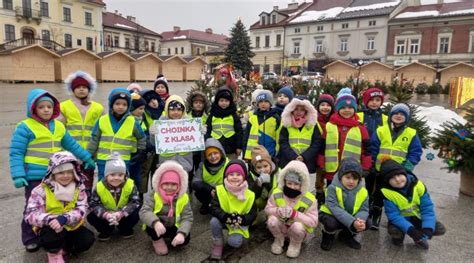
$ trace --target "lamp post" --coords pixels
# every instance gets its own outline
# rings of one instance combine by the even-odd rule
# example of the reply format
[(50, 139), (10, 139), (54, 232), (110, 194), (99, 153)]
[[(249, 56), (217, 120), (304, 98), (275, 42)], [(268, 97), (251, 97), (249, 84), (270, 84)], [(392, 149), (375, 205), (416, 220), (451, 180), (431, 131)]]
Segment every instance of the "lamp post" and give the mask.
[(364, 63), (364, 61), (363, 60), (359, 60), (357, 64), (358, 64), (358, 72), (356, 84), (355, 89), (355, 96), (357, 101), (359, 100), (359, 96), (360, 90), (359, 83), (360, 79), (361, 67)]

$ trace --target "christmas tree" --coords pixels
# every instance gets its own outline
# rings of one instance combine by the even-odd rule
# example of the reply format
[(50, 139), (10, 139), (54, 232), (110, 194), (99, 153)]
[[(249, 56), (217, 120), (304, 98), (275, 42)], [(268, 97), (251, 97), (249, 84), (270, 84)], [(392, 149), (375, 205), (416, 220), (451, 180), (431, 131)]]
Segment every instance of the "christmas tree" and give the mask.
[(239, 19), (231, 30), (231, 36), (229, 40), (229, 43), (225, 51), (225, 57), (224, 61), (230, 63), (235, 68), (241, 70), (244, 75), (248, 74), (252, 69), (253, 64), (251, 60), (255, 55), (251, 50), (251, 41), (246, 29), (244, 25), (240, 19)]

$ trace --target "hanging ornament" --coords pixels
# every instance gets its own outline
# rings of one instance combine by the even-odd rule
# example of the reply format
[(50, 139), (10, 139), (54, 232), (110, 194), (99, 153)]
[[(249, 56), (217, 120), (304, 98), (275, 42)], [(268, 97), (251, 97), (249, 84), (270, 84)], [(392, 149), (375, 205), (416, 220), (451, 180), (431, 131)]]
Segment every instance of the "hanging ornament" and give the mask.
[(435, 155), (431, 152), (430, 152), (426, 154), (426, 159), (430, 161), (434, 160), (435, 159)]
[(467, 137), (470, 136), (470, 132), (466, 129), (462, 129), (455, 132), (455, 134), (462, 140), (469, 140), (467, 141), (473, 140)]

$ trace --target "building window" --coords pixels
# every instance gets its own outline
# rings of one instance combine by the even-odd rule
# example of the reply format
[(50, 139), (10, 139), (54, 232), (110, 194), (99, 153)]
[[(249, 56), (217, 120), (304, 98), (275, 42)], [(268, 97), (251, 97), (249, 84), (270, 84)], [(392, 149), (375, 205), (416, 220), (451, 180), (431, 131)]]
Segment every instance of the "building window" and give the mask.
[(65, 34), (64, 37), (64, 43), (65, 47), (70, 48), (72, 48), (72, 35), (70, 34)]
[(93, 39), (91, 37), (87, 37), (86, 40), (86, 46), (87, 50), (92, 51), (93, 51)]
[(125, 38), (125, 48), (129, 49), (130, 47), (130, 39), (129, 38)]
[(119, 36), (114, 36), (114, 47), (119, 47)]
[(471, 42), (470, 47), (470, 52), (474, 52), (474, 34), (471, 34), (470, 41)]
[(63, 7), (63, 20), (67, 22), (71, 22), (71, 9), (67, 7)]
[(151, 51), (154, 52), (155, 52), (155, 42), (151, 42)]
[(340, 41), (340, 51), (344, 52), (347, 51), (348, 51), (348, 39), (346, 38), (341, 38)]
[(106, 36), (105, 46), (110, 47), (111, 45), (111, 36), (109, 35)]
[(321, 39), (317, 39), (316, 41), (315, 52), (318, 53), (323, 53), (323, 40)]
[(273, 67), (273, 72), (276, 72), (274, 73), (280, 74), (281, 72), (281, 64), (274, 64)]
[(256, 37), (255, 42), (255, 47), (258, 48), (260, 47), (260, 37)]
[(294, 33), (300, 33), (300, 28), (295, 28), (294, 31)]
[(439, 52), (437, 53), (449, 53), (449, 44), (450, 38), (448, 37), (443, 37), (439, 38)]
[(274, 13), (272, 16), (272, 24), (275, 24), (276, 22), (276, 16)]
[(139, 36), (135, 36), (134, 39), (134, 50), (137, 52), (141, 51), (140, 50), (140, 38)]
[(401, 54), (405, 54), (405, 39), (401, 40), (396, 40), (396, 50), (395, 54), (399, 55)]
[(3, 8), (6, 9), (13, 10), (13, 4), (12, 2), (14, 1), (10, 0), (3, 0)]
[(294, 42), (293, 47), (293, 53), (296, 54), (300, 54), (300, 42)]
[(171, 50), (172, 49), (168, 48), (168, 55), (171, 55)]
[(281, 35), (279, 34), (277, 35), (276, 36), (276, 45), (277, 47), (281, 46)]
[(268, 73), (270, 70), (270, 65), (269, 64), (265, 64), (263, 68), (264, 73)]
[(318, 25), (317, 27), (317, 31), (319, 32), (324, 30), (324, 27), (322, 25)]
[(50, 3), (41, 1), (40, 4), (40, 15), (43, 17), (49, 17), (49, 4)]
[(265, 25), (266, 23), (266, 19), (263, 15), (261, 18), (261, 25)]
[(375, 26), (376, 24), (376, 20), (370, 20), (369, 22), (369, 26)]
[(176, 47), (175, 50), (175, 54), (178, 54), (178, 47)]
[(77, 46), (82, 46), (82, 40), (81, 39), (77, 39)]
[(181, 54), (184, 54), (184, 47), (181, 47)]
[(196, 55), (199, 55), (197, 56), (201, 55), (201, 50), (202, 49), (198, 48), (196, 50)]
[(50, 31), (46, 30), (42, 30), (41, 32), (42, 40), (50, 40)]
[(270, 45), (270, 36), (265, 36), (265, 47), (269, 47)]
[(367, 39), (367, 50), (374, 50), (375, 48), (375, 37), (373, 36), (369, 36)]
[(92, 13), (88, 12), (85, 12), (85, 25), (90, 26), (92, 26)]
[(149, 42), (147, 41), (144, 42), (145, 47), (145, 51), (148, 51), (149, 47)]
[(349, 24), (347, 23), (343, 23), (342, 25), (342, 29), (347, 29), (349, 26)]
[(9, 24), (5, 25), (5, 39), (6, 41), (10, 41), (15, 40), (15, 27), (12, 25), (7, 25)]
[(410, 53), (413, 54), (419, 54), (419, 39), (410, 39)]

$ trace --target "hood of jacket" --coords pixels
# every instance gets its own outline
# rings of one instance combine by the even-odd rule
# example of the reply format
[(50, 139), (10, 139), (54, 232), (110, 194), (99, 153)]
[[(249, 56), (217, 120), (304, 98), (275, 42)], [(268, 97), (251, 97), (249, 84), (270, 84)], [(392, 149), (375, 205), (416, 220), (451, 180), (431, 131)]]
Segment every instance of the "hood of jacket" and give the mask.
[(288, 163), (279, 173), (278, 178), (278, 186), (282, 191), (285, 185), (285, 176), (290, 172), (298, 174), (302, 180), (301, 191), (302, 195), (303, 194), (309, 191), (309, 174), (308, 170), (306, 166), (303, 162), (294, 160)]
[(306, 120), (305, 126), (309, 128), (316, 125), (317, 124), (317, 120), (318, 114), (316, 110), (312, 104), (307, 100), (301, 100), (297, 98), (295, 98), (288, 104), (287, 104), (283, 111), (281, 118), (282, 125), (287, 128), (292, 126), (292, 113), (297, 107), (298, 106), (303, 106), (305, 109), (307, 113), (306, 114), (307, 122)]
[(186, 113), (186, 104), (182, 98), (180, 96), (176, 95), (171, 95), (166, 101), (164, 111), (164, 115), (167, 119), (168, 117), (168, 108), (171, 101), (177, 101), (181, 103), (184, 107), (184, 110), (182, 119), (186, 118), (187, 114)]
[(351, 190), (348, 189), (343, 186), (339, 178), (339, 176), (335, 176), (334, 175), (333, 180), (331, 184), (332, 184), (335, 186), (342, 188), (344, 191), (354, 195), (363, 187), (365, 186), (365, 185), (362, 180), (363, 179), (359, 179), (358, 184), (358, 185)]
[[(159, 95), (153, 90), (146, 89), (148, 90), (143, 90), (139, 93), (145, 100), (147, 104), (145, 106), (145, 112), (149, 114), (152, 119), (156, 120), (160, 118), (163, 112), (165, 103), (163, 101)], [(158, 102), (158, 108), (155, 109), (150, 107), (148, 104), (152, 99), (156, 99)]]
[(186, 99), (186, 107), (189, 112), (191, 112), (193, 109), (193, 101), (195, 97), (199, 96), (203, 98), (204, 102), (204, 105), (203, 110), (206, 114), (209, 110), (210, 104), (208, 99), (206, 95), (201, 91), (196, 89), (192, 89)]
[(52, 180), (52, 171), (57, 167), (62, 164), (68, 163), (72, 163), (74, 167), (74, 173), (75, 181), (78, 183), (82, 183), (84, 177), (81, 170), (80, 165), (76, 157), (71, 153), (67, 151), (63, 151), (53, 154), (52, 156), (49, 160), (48, 167), (45, 175), (43, 179), (42, 180), (43, 183), (50, 184)]
[(51, 118), (51, 120), (55, 119), (56, 118), (60, 115), (60, 104), (56, 97), (55, 97), (49, 92), (45, 90), (41, 89), (34, 89), (29, 92), (27, 99), (27, 106), (26, 110), (27, 114), (27, 117), (32, 118), (34, 118), (38, 120), (39, 117), (35, 115), (35, 112), (36, 102), (39, 98), (44, 96), (48, 96), (52, 99), (54, 103), (53, 110), (53, 114)]
[(64, 80), (65, 86), (68, 92), (72, 93), (73, 92), (72, 87), (72, 81), (78, 77), (80, 77), (86, 80), (89, 84), (89, 95), (90, 95), (94, 94), (97, 88), (97, 83), (95, 79), (89, 74), (85, 72), (81, 71), (77, 71), (73, 73), (72, 73)]
[(206, 149), (210, 147), (214, 147), (219, 149), (222, 155), (222, 158), (225, 158), (226, 155), (225, 150), (221, 143), (216, 139), (211, 137), (211, 138), (206, 139), (205, 143), (205, 147)]
[(128, 108), (126, 113), (124, 114), (126, 115), (130, 112), (131, 104), (131, 95), (129, 91), (125, 88), (114, 88), (110, 93), (108, 98), (109, 108), (109, 113), (112, 113), (112, 107), (113, 105), (112, 100), (113, 96), (119, 93), (123, 93), (126, 95), (124, 99), (126, 99), (128, 103)]
[(177, 173), (178, 173), (180, 180), (180, 187), (178, 195), (178, 198), (182, 196), (183, 194), (187, 192), (188, 186), (188, 174), (181, 165), (177, 162), (172, 160), (169, 160), (162, 163), (155, 172), (153, 176), (152, 183), (152, 187), (155, 192), (159, 193), (159, 183), (164, 172), (169, 171), (173, 171)]

